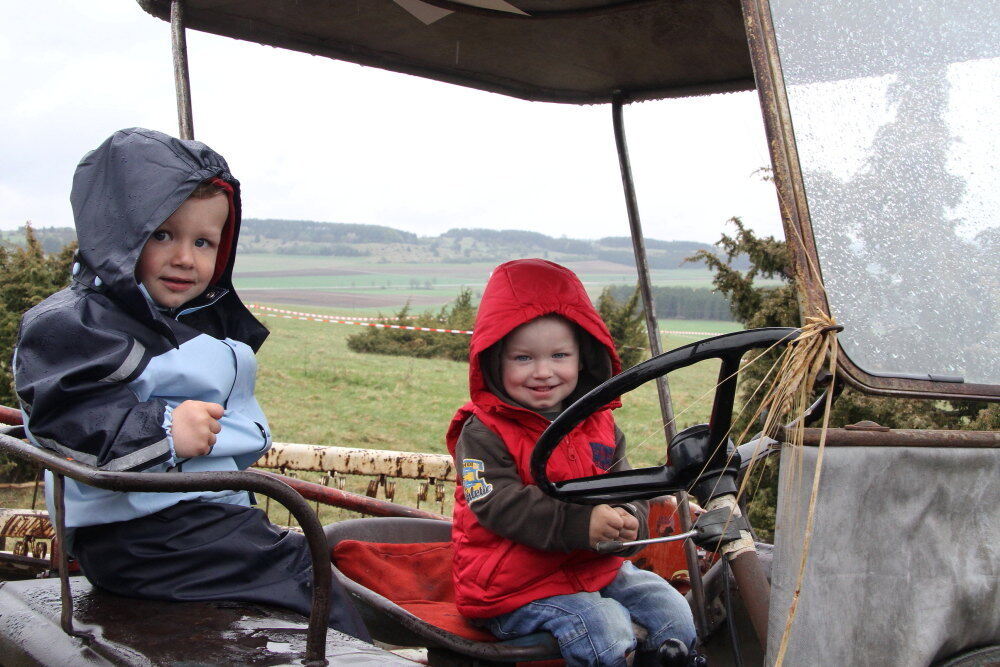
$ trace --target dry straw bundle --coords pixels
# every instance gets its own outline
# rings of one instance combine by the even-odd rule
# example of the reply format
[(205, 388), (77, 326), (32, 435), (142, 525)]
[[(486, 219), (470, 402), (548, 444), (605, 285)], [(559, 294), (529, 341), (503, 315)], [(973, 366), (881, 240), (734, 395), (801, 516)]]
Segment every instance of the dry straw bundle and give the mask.
[[(830, 316), (821, 313), (817, 316), (805, 318), (806, 323), (800, 330), (799, 334), (785, 349), (746, 402), (750, 404), (759, 390), (767, 388), (756, 412), (736, 441), (744, 442), (752, 425), (758, 423), (759, 416), (764, 415), (763, 435), (779, 435), (786, 440), (784, 444), (788, 452), (788, 463), (796, 473), (788, 476), (789, 490), (802, 483), (802, 451), (805, 416), (810, 407), (818, 376), (826, 364), (831, 384), (826, 389), (822, 429), (806, 520), (801, 561), (794, 591), (775, 664), (780, 667), (783, 660), (800, 593), (812, 535), (813, 523), (830, 410), (834, 394), (834, 381), (838, 350), (836, 333), (842, 329)], [(737, 499), (743, 497), (755, 467), (761, 463), (756, 450), (737, 492)], [(758, 354), (744, 364), (743, 368), (758, 362), (781, 343), (776, 344)], [(738, 504), (732, 502), (730, 518), (738, 511)], [(717, 386), (695, 401), (700, 401), (715, 390)], [(764, 447), (765, 438), (761, 438), (758, 447)], [(675, 419), (685, 412), (690, 406), (678, 414)], [(721, 378), (720, 384), (731, 378)], [(698, 478), (706, 471), (703, 467)], [(791, 421), (790, 427), (781, 429)], [(753, 542), (749, 540), (751, 550)]]
[[(838, 350), (836, 333), (840, 328), (830, 317), (822, 314), (817, 317), (808, 317), (797, 339), (789, 344), (775, 365), (777, 370), (758, 409), (758, 414), (766, 414), (763, 430), (764, 434), (774, 434), (793, 414), (795, 418), (791, 428), (783, 430), (788, 458), (787, 463), (795, 473), (786, 477), (789, 487), (781, 491), (786, 492), (802, 483), (802, 449), (804, 430), (804, 416), (810, 406), (817, 378), (826, 363), (832, 383), (827, 389), (822, 428), (803, 538), (802, 554), (795, 587), (775, 663), (776, 667), (782, 664), (799, 598), (812, 535), (814, 517), (830, 410), (833, 396), (833, 382)], [(742, 496), (753, 473), (753, 463), (741, 482), (738, 495)]]

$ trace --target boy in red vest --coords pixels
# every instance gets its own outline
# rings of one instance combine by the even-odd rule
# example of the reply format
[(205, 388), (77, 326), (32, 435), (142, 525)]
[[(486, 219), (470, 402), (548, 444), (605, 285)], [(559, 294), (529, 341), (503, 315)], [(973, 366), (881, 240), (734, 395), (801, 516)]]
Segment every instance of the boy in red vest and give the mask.
[[(463, 473), (455, 495), (453, 531), (455, 599), (460, 613), (485, 625), (501, 640), (543, 631), (553, 634), (568, 665), (623, 665), (631, 663), (633, 651), (641, 661), (658, 661), (657, 653), (675, 664), (685, 665), (696, 638), (691, 610), (684, 598), (658, 575), (639, 569), (619, 555), (599, 555), (592, 549), (598, 541), (647, 538), (647, 503), (635, 502), (619, 506), (571, 504), (548, 497), (536, 486), (530, 472), (530, 456), (537, 438), (564, 407), (621, 369), (611, 336), (575, 274), (561, 266), (538, 258), (507, 262), (494, 270), (485, 289), (470, 344), (470, 401), (457, 412), (447, 434), (449, 450)], [(553, 452), (547, 468), (552, 482), (628, 469), (624, 438), (610, 412), (621, 405), (616, 399), (580, 423)], [(646, 638), (637, 645), (633, 622), (647, 630)]]

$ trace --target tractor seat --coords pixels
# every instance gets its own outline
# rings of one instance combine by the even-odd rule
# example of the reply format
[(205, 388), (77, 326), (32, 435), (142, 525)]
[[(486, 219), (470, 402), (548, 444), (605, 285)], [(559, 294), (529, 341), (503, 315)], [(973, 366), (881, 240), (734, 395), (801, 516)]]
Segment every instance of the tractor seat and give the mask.
[(462, 616), (456, 608), (452, 577), (451, 522), (430, 519), (386, 517), (348, 520), (326, 526), (325, 531), (330, 547), (335, 573), (352, 597), (373, 639), (397, 646), (427, 646), (429, 657), (457, 654), (482, 660), (502, 662), (519, 662), (560, 659), (560, 652), (555, 638), (550, 633), (537, 633), (513, 640), (500, 641)]

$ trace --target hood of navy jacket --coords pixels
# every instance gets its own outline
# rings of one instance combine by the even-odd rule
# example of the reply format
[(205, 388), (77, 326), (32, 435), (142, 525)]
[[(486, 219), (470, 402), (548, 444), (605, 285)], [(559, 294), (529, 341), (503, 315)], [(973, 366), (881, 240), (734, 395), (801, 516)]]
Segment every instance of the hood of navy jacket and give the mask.
[[(223, 181), (229, 188), (230, 212), (219, 251), (226, 254), (217, 268), (216, 279), (201, 296), (184, 305), (182, 310), (212, 303), (219, 305), (208, 310), (226, 319), (225, 334), (258, 350), (268, 332), (246, 309), (236, 296), (231, 282), (241, 218), (240, 186), (223, 157), (201, 142), (178, 139), (156, 131), (140, 128), (119, 130), (83, 158), (76, 170), (70, 198), (73, 210), (79, 245), (74, 280), (78, 284), (104, 293), (137, 318), (159, 329), (177, 345), (167, 314), (154, 307), (143, 294), (134, 272), (142, 250), (152, 233), (186, 200), (200, 183), (215, 179)], [(220, 327), (213, 324), (211, 313), (195, 313), (187, 319), (193, 326), (211, 333)]]
[[(481, 409), (498, 413), (522, 412), (528, 409), (513, 402), (502, 390), (499, 344), (505, 336), (521, 325), (544, 315), (557, 314), (572, 322), (578, 328), (582, 366), (577, 388), (567, 400), (571, 402), (621, 370), (621, 364), (610, 333), (591, 301), (578, 277), (567, 268), (543, 259), (519, 259), (502, 264), (493, 271), (484, 290), (470, 343), (469, 396)], [(618, 408), (621, 402), (615, 399), (606, 408)]]

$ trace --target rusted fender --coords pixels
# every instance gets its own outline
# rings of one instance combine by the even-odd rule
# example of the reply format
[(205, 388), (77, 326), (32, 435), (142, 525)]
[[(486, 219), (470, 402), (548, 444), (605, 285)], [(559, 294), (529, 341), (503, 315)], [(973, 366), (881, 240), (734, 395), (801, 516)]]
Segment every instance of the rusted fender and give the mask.
[(38, 510), (0, 508), (0, 537), (24, 538), (29, 537), (33, 539), (52, 539), (56, 536), (46, 511)]
[(449, 518), (439, 514), (341, 490), (267, 471), (257, 471), (279, 480), (287, 484), (306, 499), (317, 501), (324, 504), (351, 510), (372, 516), (389, 517), (428, 518), (440, 520), (449, 520)]
[(335, 471), (342, 474), (378, 476), (383, 475), (396, 478), (455, 480), (455, 471), (451, 456), (444, 454), (438, 454), (326, 446), (292, 443), (274, 443), (272, 447), (255, 465), (261, 468), (284, 469), (321, 472)]
[[(683, 594), (687, 593), (690, 588), (691, 578), (684, 549), (684, 541), (650, 544), (629, 558), (637, 567), (654, 572), (669, 582)], [(677, 507), (676, 499), (672, 496), (662, 496), (649, 501), (650, 508), (648, 522), (650, 538), (680, 534), (685, 531)], [(698, 549), (699, 567), (702, 573), (706, 572), (715, 559), (714, 554), (706, 554), (703, 550)], [(692, 511), (691, 522), (698, 517)]]

